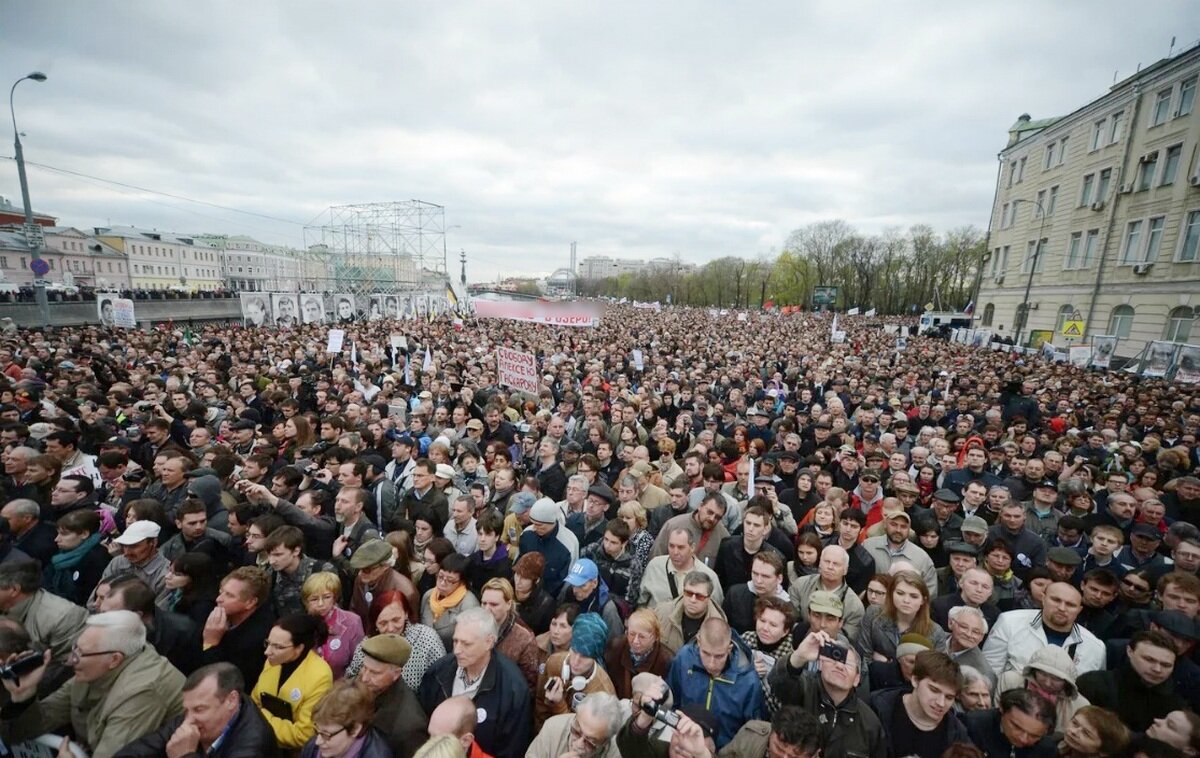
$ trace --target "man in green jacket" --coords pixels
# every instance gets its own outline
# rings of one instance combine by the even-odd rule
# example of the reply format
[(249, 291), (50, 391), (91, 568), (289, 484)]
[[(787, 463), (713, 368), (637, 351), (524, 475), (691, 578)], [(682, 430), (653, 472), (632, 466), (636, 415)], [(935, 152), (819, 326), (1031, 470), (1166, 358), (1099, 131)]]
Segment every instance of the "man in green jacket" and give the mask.
[(96, 614), (88, 619), (67, 661), (75, 675), (53, 693), (38, 701), (33, 698), (45, 671), (45, 664), (16, 682), (5, 679), (4, 683), (13, 703), (0, 710), (3, 738), (11, 744), (71, 726), (76, 738), (93, 758), (110, 758), (123, 746), (160, 727), (162, 723), (181, 712), (184, 676), (147, 644), (145, 626), (134, 612), (120, 610)]

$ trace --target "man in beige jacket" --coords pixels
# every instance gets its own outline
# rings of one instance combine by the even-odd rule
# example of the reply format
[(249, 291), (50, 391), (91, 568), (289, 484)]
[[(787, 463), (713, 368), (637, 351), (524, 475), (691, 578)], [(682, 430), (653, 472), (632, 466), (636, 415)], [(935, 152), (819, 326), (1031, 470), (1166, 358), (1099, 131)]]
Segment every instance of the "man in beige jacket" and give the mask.
[(181, 712), (184, 676), (146, 642), (145, 626), (134, 612), (120, 610), (96, 614), (88, 619), (67, 661), (75, 675), (53, 693), (37, 702), (34, 697), (45, 670), (44, 665), (16, 682), (5, 679), (4, 683), (13, 703), (3, 710), (3, 736), (11, 744), (71, 726), (78, 740), (93, 758), (110, 758), (119, 750)]

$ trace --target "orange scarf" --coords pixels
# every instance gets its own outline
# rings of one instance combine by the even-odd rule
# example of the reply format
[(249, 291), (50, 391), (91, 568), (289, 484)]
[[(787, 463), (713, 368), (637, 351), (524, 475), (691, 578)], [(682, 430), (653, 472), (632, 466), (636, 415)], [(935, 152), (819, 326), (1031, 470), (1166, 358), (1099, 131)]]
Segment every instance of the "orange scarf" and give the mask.
[(436, 588), (430, 595), (430, 607), (433, 613), (434, 621), (439, 620), (445, 611), (458, 605), (464, 598), (466, 594), (466, 589), (465, 584), (460, 584), (456, 589), (443, 599)]

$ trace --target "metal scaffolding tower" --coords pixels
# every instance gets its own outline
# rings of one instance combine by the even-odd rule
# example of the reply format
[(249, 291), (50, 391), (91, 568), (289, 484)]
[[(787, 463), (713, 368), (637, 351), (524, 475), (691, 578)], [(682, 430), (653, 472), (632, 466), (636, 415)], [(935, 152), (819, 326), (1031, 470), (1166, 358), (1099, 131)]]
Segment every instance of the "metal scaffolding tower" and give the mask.
[(417, 200), (331, 206), (321, 224), (304, 227), (305, 243), (311, 262), (305, 273), (303, 289), (314, 291), (356, 293), (386, 293), (426, 288), (432, 284), (446, 282), (447, 276), (445, 209), (439, 205)]

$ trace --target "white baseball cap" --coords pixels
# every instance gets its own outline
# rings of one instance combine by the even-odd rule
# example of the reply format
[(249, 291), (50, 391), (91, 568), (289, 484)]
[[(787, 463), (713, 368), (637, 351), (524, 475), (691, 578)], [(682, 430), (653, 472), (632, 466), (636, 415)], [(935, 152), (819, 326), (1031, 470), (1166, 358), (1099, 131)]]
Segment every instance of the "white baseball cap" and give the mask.
[(144, 520), (139, 520), (129, 525), (123, 533), (118, 537), (114, 539), (115, 544), (126, 546), (131, 546), (152, 538), (158, 538), (160, 534), (161, 529), (159, 525), (152, 521)]

